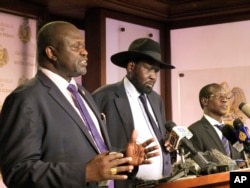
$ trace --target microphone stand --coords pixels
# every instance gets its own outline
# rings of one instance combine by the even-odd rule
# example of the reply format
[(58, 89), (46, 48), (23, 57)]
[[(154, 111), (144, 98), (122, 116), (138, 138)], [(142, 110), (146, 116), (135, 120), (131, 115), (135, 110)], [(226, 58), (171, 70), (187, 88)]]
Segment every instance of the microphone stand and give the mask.
[(184, 176), (187, 176), (188, 175), (189, 169), (187, 167), (185, 159), (185, 152), (183, 148), (181, 147), (180, 146), (179, 153), (181, 161), (181, 166), (183, 170), (184, 174)]
[(187, 167), (185, 160), (185, 153), (183, 148), (181, 146), (178, 150), (179, 156), (180, 154), (181, 163), (180, 165), (181, 169), (173, 175), (172, 176), (167, 178), (167, 182), (169, 182), (173, 181), (182, 177), (184, 177), (188, 176), (189, 169)]
[(243, 149), (242, 153), (243, 155), (243, 159), (245, 163), (246, 168), (249, 168), (249, 165), (248, 158), (245, 151)]

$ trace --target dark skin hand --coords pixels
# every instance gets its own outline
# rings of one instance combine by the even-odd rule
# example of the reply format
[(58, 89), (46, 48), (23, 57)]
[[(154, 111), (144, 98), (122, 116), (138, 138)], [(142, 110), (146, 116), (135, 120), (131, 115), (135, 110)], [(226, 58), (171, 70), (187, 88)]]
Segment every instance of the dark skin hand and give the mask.
[(172, 152), (175, 151), (175, 148), (173, 148), (169, 141), (170, 140), (166, 140), (164, 144), (165, 147), (168, 152)]
[[(86, 167), (86, 181), (89, 182), (95, 182), (107, 180), (111, 179), (118, 180), (124, 180), (128, 178), (128, 176), (126, 175), (122, 175), (122, 173), (124, 174), (133, 170), (134, 167), (132, 165), (128, 165), (128, 163), (132, 160), (131, 157), (126, 157), (121, 153), (112, 152), (112, 153), (107, 152), (97, 155), (96, 157), (89, 161)], [(110, 169), (115, 167), (117, 169), (117, 173), (120, 173), (115, 175), (111, 175), (110, 170)]]
[(136, 166), (143, 164), (151, 164), (152, 162), (151, 160), (147, 160), (149, 159), (160, 155), (160, 152), (158, 152), (159, 146), (157, 145), (152, 146), (148, 147), (149, 145), (155, 141), (155, 139), (153, 138), (151, 138), (141, 144), (136, 144), (136, 139), (138, 135), (138, 133), (135, 129), (132, 134), (131, 138), (127, 146), (126, 151), (126, 156), (128, 156), (132, 158), (131, 162), (130, 160), (129, 163), (130, 164)]
[[(111, 179), (118, 180), (124, 180), (129, 177), (125, 173), (130, 172), (135, 168), (133, 167), (143, 164), (151, 164), (152, 162), (151, 160), (147, 160), (155, 156), (159, 156), (161, 154), (157, 151), (160, 146), (156, 145), (148, 147), (148, 146), (155, 141), (154, 138), (149, 139), (141, 144), (136, 144), (136, 139), (138, 134), (136, 130), (134, 130), (131, 137), (130, 141), (128, 144), (126, 152), (126, 158), (122, 153), (114, 152), (109, 152), (103, 153), (98, 155), (87, 163), (86, 168), (86, 182), (95, 182), (107, 180)], [(117, 174), (111, 176), (110, 169), (115, 167), (117, 170)]]

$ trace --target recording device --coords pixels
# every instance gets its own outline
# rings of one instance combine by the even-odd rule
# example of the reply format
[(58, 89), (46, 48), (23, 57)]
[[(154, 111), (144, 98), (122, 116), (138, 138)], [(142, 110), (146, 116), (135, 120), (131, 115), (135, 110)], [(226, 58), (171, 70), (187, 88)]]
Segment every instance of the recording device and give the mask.
[(172, 124), (172, 129), (168, 138), (168, 141), (171, 146), (176, 149), (183, 148), (188, 151), (190, 152), (190, 156), (192, 160), (193, 160), (200, 166), (201, 170), (201, 174), (209, 174), (216, 173), (217, 171), (217, 169), (216, 164), (210, 162), (205, 159), (207, 158), (204, 157), (202, 152), (198, 152), (194, 147), (191, 141), (189, 140), (193, 135), (188, 129), (187, 127), (179, 126), (174, 126), (174, 124)]
[(249, 118), (250, 118), (250, 104), (248, 104), (243, 102), (239, 105), (239, 109)]

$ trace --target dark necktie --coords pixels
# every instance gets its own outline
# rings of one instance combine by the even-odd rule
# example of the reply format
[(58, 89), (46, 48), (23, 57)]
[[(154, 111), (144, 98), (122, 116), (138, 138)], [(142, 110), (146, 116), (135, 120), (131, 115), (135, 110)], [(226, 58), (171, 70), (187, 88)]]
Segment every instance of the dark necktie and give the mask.
[(90, 115), (82, 99), (80, 94), (76, 88), (76, 86), (72, 84), (68, 84), (70, 85), (66, 88), (72, 93), (73, 97), (74, 95), (73, 99), (77, 108), (78, 108), (80, 112), (82, 117), (85, 122), (88, 129), (91, 133), (94, 140), (98, 148), (101, 153), (106, 151), (108, 150), (107, 147), (101, 137)]
[(146, 113), (148, 117), (148, 119), (155, 133), (157, 138), (160, 140), (162, 140), (163, 139), (161, 134), (160, 130), (157, 125), (148, 108), (148, 107), (145, 95), (143, 94), (142, 93), (139, 97), (144, 107)]
[(148, 117), (148, 119), (153, 129), (155, 134), (159, 141), (160, 145), (162, 149), (163, 159), (163, 174), (166, 176), (168, 176), (171, 170), (170, 168), (171, 168), (169, 164), (170, 162), (170, 155), (166, 152), (166, 148), (164, 146), (164, 140), (160, 131), (160, 130), (157, 125), (148, 108), (147, 102), (146, 100), (146, 96), (143, 94), (142, 93), (139, 97), (144, 107), (146, 113)]
[[(223, 133), (222, 135), (222, 139), (221, 140), (223, 145), (225, 149), (225, 151), (227, 156), (230, 157), (230, 152), (231, 154), (230, 149), (229, 143), (227, 139), (227, 138), (223, 136)], [(221, 132), (222, 128), (222, 127), (225, 125), (215, 125)]]

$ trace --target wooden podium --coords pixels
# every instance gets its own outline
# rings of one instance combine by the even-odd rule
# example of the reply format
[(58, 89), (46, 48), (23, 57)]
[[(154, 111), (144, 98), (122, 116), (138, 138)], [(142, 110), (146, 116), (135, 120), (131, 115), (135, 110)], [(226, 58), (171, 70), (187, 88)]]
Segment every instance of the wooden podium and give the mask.
[[(230, 172), (228, 171), (229, 172), (215, 173), (217, 174), (206, 175), (198, 177), (187, 178), (178, 180), (173, 182), (167, 183), (162, 184), (155, 187), (156, 188), (193, 188), (197, 187), (201, 188), (229, 188), (230, 186)], [(244, 169), (236, 170), (234, 171), (245, 172), (250, 172), (250, 168), (246, 168)]]

